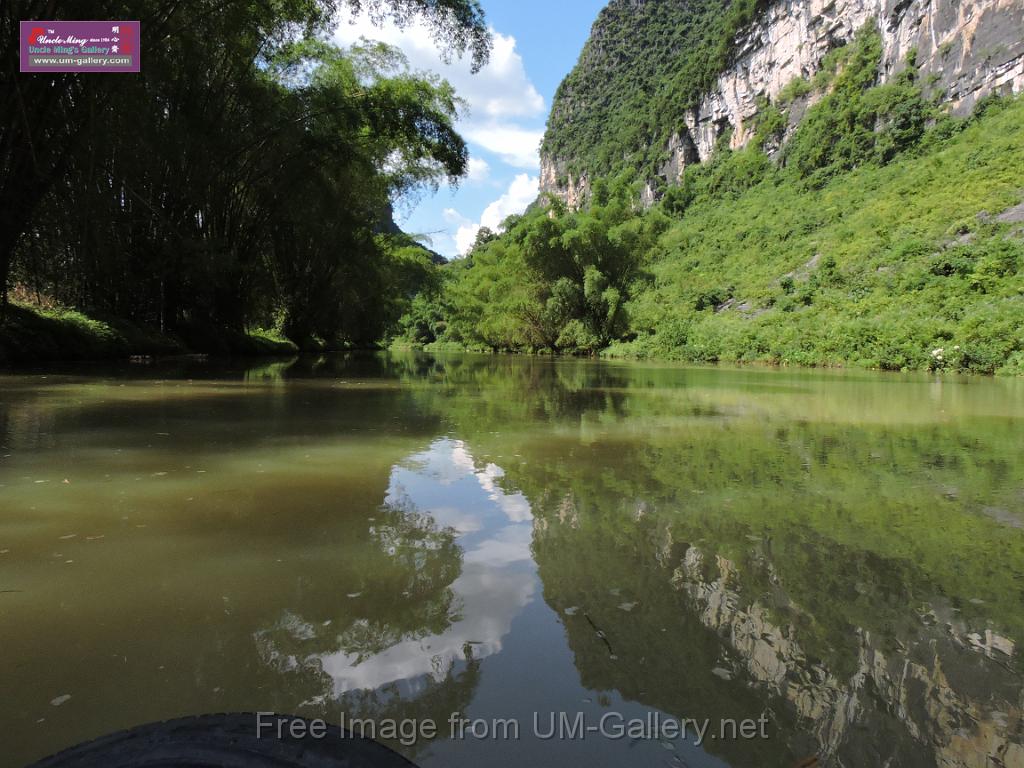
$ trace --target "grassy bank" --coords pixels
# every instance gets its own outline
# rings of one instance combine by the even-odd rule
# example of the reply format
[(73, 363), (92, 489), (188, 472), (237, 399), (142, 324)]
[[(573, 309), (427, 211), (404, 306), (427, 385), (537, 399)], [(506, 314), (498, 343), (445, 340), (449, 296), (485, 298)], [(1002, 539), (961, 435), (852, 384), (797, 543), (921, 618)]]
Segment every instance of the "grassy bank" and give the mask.
[(1024, 129), (1024, 101), (1016, 100), (970, 122), (957, 134), (883, 165), (867, 164), (833, 178), (819, 188), (775, 174), (739, 194), (696, 202), (672, 222), (648, 262), (648, 274), (637, 287), (629, 307), (635, 337), (611, 345), (608, 355), (710, 361), (725, 360), (807, 365), (840, 365), (889, 369), (947, 369), (986, 373), (1024, 373)]
[(297, 348), (293, 343), (271, 333), (261, 332), (246, 334), (199, 326), (185, 328), (178, 334), (162, 334), (156, 330), (122, 320), (95, 318), (71, 309), (35, 307), (23, 304), (11, 304), (0, 318), (0, 364), (81, 360), (115, 360), (138, 356), (176, 355), (194, 352), (227, 355), (275, 355), (296, 353)]

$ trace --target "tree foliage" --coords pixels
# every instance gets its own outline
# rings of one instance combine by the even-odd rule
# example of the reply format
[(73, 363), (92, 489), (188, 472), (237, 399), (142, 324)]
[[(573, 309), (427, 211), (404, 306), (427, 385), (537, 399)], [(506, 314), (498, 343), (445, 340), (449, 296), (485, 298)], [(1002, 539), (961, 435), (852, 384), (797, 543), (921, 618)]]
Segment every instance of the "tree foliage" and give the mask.
[(577, 64), (556, 92), (543, 144), (544, 153), (563, 162), (574, 175), (586, 170), (590, 178), (616, 175), (625, 170), (653, 179), (663, 149), (672, 133), (679, 129), (683, 115), (710, 89), (721, 71), (730, 63), (738, 39), (768, 4), (765, 0), (613, 0), (601, 12)]
[(5, 298), (11, 274), (69, 305), (181, 331), (211, 324), (235, 329), (276, 323), (301, 344), (315, 337), (361, 344), (377, 338), (405, 307), (390, 291), (409, 265), (396, 252), (389, 202), (423, 185), (462, 176), (467, 162), (466, 144), (452, 128), (458, 102), (448, 83), (411, 73), (398, 52), (378, 45), (342, 50), (325, 40), (340, 4), (404, 22), (423, 17), (452, 56), (469, 51), (477, 67), (486, 60), (491, 43), (477, 0), (203, 0), (184, 4), (167, 0), (99, 0), (75, 4), (75, 18), (140, 18), (144, 59), (140, 75), (18, 74), (17, 20), (47, 16), (48, 3), (16, 0), (0, 7), (0, 292)]
[(632, 190), (621, 186), (607, 196), (606, 204), (571, 214), (553, 203), (552, 207), (540, 206), (512, 222), (502, 237), (481, 239), (465, 259), (447, 266), (441, 292), (417, 308), (416, 333), (408, 338), (418, 343), (449, 342), (498, 350), (539, 350), (595, 353), (627, 332), (629, 324), (625, 308), (630, 288), (643, 267), (639, 255), (650, 249), (669, 221), (660, 212), (638, 217), (630, 203)]

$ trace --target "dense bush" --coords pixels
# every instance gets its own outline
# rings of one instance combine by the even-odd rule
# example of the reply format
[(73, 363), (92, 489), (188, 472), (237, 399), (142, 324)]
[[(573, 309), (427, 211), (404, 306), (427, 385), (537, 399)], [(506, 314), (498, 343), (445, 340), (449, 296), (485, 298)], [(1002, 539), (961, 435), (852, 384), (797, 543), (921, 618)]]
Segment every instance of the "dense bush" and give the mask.
[(835, 173), (855, 168), (867, 162), (886, 163), (921, 140), (929, 121), (935, 118), (937, 110), (926, 98), (918, 85), (913, 56), (908, 57), (906, 68), (890, 83), (874, 88), (882, 43), (881, 36), (872, 21), (858, 33), (854, 44), (838, 50), (823, 72), (829, 73), (832, 65), (838, 69), (828, 80), (829, 92), (808, 113), (785, 149), (783, 160), (798, 176), (819, 184)]

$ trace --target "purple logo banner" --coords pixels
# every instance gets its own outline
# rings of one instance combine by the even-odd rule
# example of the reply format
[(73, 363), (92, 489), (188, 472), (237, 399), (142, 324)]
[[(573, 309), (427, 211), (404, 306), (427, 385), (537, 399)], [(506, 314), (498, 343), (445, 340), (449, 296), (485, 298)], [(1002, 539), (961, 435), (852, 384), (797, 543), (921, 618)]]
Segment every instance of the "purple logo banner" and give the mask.
[(20, 21), (20, 71), (29, 73), (50, 72), (140, 72), (140, 21)]

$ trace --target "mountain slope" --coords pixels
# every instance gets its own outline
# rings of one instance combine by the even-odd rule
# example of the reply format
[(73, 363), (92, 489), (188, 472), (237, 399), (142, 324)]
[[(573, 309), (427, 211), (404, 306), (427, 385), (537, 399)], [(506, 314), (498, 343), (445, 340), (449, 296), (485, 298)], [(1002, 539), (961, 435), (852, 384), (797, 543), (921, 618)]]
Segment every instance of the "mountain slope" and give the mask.
[[(827, 64), (829, 53), (852, 40), (857, 30), (869, 23), (882, 31), (882, 52), (878, 65), (879, 82), (888, 82), (905, 68), (908, 57), (913, 57), (928, 88), (957, 114), (968, 114), (976, 101), (989, 93), (1016, 93), (1024, 89), (1024, 2), (1018, 0), (789, 0), (732, 2), (725, 0), (613, 0), (599, 16), (578, 63), (557, 92), (542, 149), (542, 191), (554, 193), (574, 207), (584, 203), (593, 179), (622, 174), (649, 184), (645, 192), (648, 204), (668, 186), (678, 182), (686, 165), (707, 160), (721, 140), (738, 150), (753, 138), (756, 116), (768, 103), (776, 104), (796, 78), (810, 79)], [(809, 100), (797, 97), (790, 111), (790, 131), (798, 123)]]
[[(611, 354), (702, 361), (739, 361), (879, 368), (1024, 373), (1024, 100), (994, 102), (949, 138), (938, 127), (918, 144), (885, 164), (873, 162), (834, 175), (818, 187), (785, 171), (771, 172), (745, 191), (704, 194), (674, 218), (646, 260), (646, 274), (631, 287), (630, 316), (631, 340), (612, 343)], [(718, 163), (727, 165), (756, 150), (750, 148)]]
[[(810, 38), (802, 49), (829, 49), (807, 77), (790, 78), (771, 99), (760, 95), (750, 118), (723, 108), (706, 142), (699, 124), (662, 123), (682, 158), (665, 157), (661, 179), (649, 177), (656, 140), (629, 152), (617, 142), (631, 131), (654, 135), (642, 112), (644, 100), (624, 92), (621, 83), (654, 71), (641, 65), (634, 74), (616, 52), (650, 41), (596, 34), (580, 63), (606, 62), (605, 74), (566, 81), (545, 150), (558, 146), (568, 182), (524, 215), (507, 220), (503, 234), (476, 245), (467, 258), (442, 268), (441, 290), (418, 296), (405, 320), (406, 340), (425, 345), (656, 358), (703, 362), (734, 361), (912, 370), (1024, 373), (1024, 97), (997, 95), (1017, 86), (1012, 66), (936, 73), (911, 47), (900, 54), (891, 30), (870, 17), (840, 46)], [(1021, 0), (1004, 3), (1000, 35), (1019, 21)], [(601, 104), (573, 129), (570, 115), (600, 91)], [(780, 82), (778, 69), (747, 71), (745, 82)], [(668, 0), (630, 5), (634, 22), (650, 9), (671, 7)], [(975, 6), (972, 28), (999, 26)], [(739, 109), (754, 90), (736, 87), (729, 102)], [(729, 50), (732, 71), (746, 58), (741, 47)], [(556, 143), (567, 124), (580, 139)], [(685, 116), (699, 115), (708, 94)], [(593, 114), (605, 121), (605, 131), (589, 122)], [(977, 45), (986, 35), (980, 31), (966, 43)], [(1011, 46), (986, 60), (1004, 60)]]

